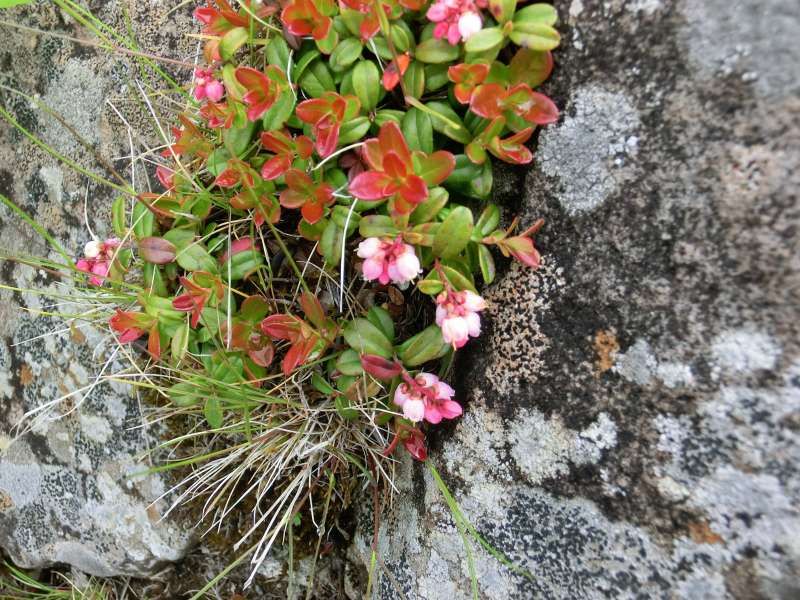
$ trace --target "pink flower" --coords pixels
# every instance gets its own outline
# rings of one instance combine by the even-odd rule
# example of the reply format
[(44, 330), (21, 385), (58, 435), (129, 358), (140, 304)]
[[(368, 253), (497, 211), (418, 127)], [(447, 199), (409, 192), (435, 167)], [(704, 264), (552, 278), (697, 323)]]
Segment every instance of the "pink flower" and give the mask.
[(486, 304), (483, 298), (468, 290), (458, 292), (454, 291), (443, 291), (437, 298), (436, 323), (442, 330), (442, 337), (446, 343), (452, 344), (454, 348), (460, 348), (468, 341), (469, 337), (476, 337), (480, 335), (481, 329), (480, 318), (478, 313), (486, 308)]
[(427, 18), (432, 22), (436, 23), (433, 33), (435, 38), (446, 38), (451, 45), (455, 45), (461, 40), (465, 41), (470, 37), (482, 29), (482, 21), (479, 9), (487, 7), (487, 0), (436, 0), (426, 13)]
[(406, 375), (407, 380), (396, 388), (394, 399), (394, 403), (402, 408), (404, 416), (413, 422), (425, 420), (433, 424), (439, 423), (443, 418), (450, 419), (457, 417), (462, 414), (462, 408), (459, 403), (451, 399), (456, 392), (446, 382), (440, 381), (438, 377), (432, 374), (421, 372), (413, 379)]
[(217, 102), (224, 96), (224, 87), (222, 83), (214, 78), (212, 70), (197, 68), (194, 74), (195, 81), (194, 98), (199, 101), (207, 98), (209, 100), (213, 102)]
[(368, 281), (377, 280), (382, 284), (386, 284), (390, 281), (397, 284), (402, 284), (412, 280), (420, 273), (420, 262), (412, 246), (403, 242), (399, 235), (393, 242), (374, 237), (367, 238), (360, 243), (356, 253), (359, 257), (365, 259), (362, 268), (364, 278)]
[(84, 248), (84, 258), (80, 259), (76, 262), (76, 268), (81, 271), (91, 275), (88, 282), (92, 285), (98, 286), (102, 285), (110, 270), (112, 260), (117, 249), (121, 243), (119, 239), (115, 238), (110, 238), (102, 242), (92, 240), (87, 243)]

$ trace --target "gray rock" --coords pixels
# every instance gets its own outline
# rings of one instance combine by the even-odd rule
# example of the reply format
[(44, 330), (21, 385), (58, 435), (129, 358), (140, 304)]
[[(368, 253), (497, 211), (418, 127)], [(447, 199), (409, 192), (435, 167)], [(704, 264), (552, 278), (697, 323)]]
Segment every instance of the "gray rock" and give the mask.
[[(42, 567), (63, 562), (93, 575), (149, 575), (166, 562), (182, 558), (191, 543), (191, 529), (176, 519), (161, 520), (165, 502), (150, 503), (165, 492), (169, 482), (161, 475), (142, 475), (150, 466), (145, 452), (155, 444), (157, 432), (145, 432), (138, 398), (127, 387), (106, 382), (94, 385), (96, 375), (123, 367), (107, 331), (35, 315), (37, 310), (78, 311), (77, 305), (69, 302), (70, 287), (45, 271), (3, 261), (2, 282), (19, 290), (36, 289), (68, 295), (61, 301), (22, 291), (0, 290), (0, 547), (21, 567)], [(151, 145), (159, 142), (152, 121), (131, 88), (136, 65), (129, 57), (2, 26), (4, 41), (0, 53), (4, 84), (36, 96), (65, 119), (67, 127), (17, 94), (2, 91), (2, 102), (22, 125), (90, 171), (111, 176), (73, 135), (73, 131), (106, 159), (130, 155), (128, 130), (114, 109), (137, 127), (134, 134)], [(108, 232), (112, 191), (87, 180), (34, 146), (3, 121), (0, 125), (0, 193), (11, 197), (76, 257), (91, 236), (85, 220), (100, 238)], [(159, 25), (154, 2), (128, 6), (141, 47), (162, 55), (193, 57), (197, 45), (182, 36), (191, 30), (190, 8), (185, 8)], [(30, 229), (3, 207), (0, 211), (0, 246), (12, 255), (60, 258)], [(92, 36), (47, 2), (3, 12), (3, 18), (36, 28), (88, 39)], [(106, 3), (100, 17), (123, 28), (122, 3)], [(33, 429), (17, 438), (22, 415), (48, 403), (53, 407), (24, 423)], [(114, 166), (130, 177), (128, 160), (119, 160)], [(147, 175), (141, 167), (136, 170), (141, 185)]]
[[(456, 364), (457, 393), (466, 405), (463, 418), (434, 432), (430, 457), (471, 521), (491, 544), (536, 576), (532, 581), (513, 573), (473, 542), (480, 598), (795, 598), (800, 596), (800, 450), (799, 255), (800, 107), (796, 32), (800, 30), (800, 4), (791, 1), (685, 2), (646, 1), (558, 2), (564, 46), (555, 53), (556, 71), (545, 89), (563, 110), (562, 121), (541, 131), (534, 165), (521, 180), (509, 169), (497, 186), (499, 199), (526, 224), (541, 216), (547, 221), (537, 240), (545, 261), (537, 274), (513, 265), (485, 294), (491, 303), (484, 335)], [(382, 566), (375, 596), (455, 600), (472, 597), (466, 555), (455, 522), (426, 467), (405, 458), (399, 463), (399, 493), (382, 518), (378, 548)], [(355, 560), (369, 558), (371, 517), (366, 515), (351, 554)]]

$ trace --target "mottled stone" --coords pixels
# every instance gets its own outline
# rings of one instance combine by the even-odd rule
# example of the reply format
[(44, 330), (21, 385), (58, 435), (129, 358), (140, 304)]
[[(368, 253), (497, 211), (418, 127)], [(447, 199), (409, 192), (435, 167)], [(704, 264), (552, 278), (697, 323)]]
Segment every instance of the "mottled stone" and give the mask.
[[(503, 168), (497, 198), (526, 222), (546, 218), (537, 242), (544, 255), (543, 269), (534, 275), (514, 265), (483, 293), (492, 301), (483, 335), (456, 364), (454, 379), (466, 413), (457, 423), (439, 427), (432, 436), (430, 457), (472, 523), (491, 544), (536, 576), (532, 581), (514, 573), (472, 543), (481, 598), (795, 598), (800, 596), (800, 319), (800, 242), (796, 233), (800, 217), (800, 103), (796, 32), (800, 30), (800, 5), (795, 2), (613, 0), (602, 2), (558, 2), (564, 46), (555, 53), (556, 71), (544, 88), (564, 111), (559, 123), (542, 129), (533, 166), (523, 175)], [(454, 600), (471, 596), (466, 554), (454, 520), (426, 467), (404, 458), (399, 467), (399, 495), (383, 519), (377, 545), (384, 569), (375, 596)], [(370, 518), (366, 514), (352, 556), (369, 558)]]
[[(185, 555), (191, 540), (191, 529), (176, 519), (161, 520), (166, 500), (153, 503), (170, 485), (161, 474), (144, 474), (151, 465), (146, 453), (157, 442), (158, 430), (145, 431), (139, 400), (127, 386), (95, 381), (100, 372), (116, 372), (125, 366), (108, 331), (89, 324), (36, 316), (35, 310), (77, 312), (85, 310), (68, 285), (43, 270), (3, 261), (2, 282), (21, 291), (0, 290), (0, 547), (20, 567), (41, 567), (65, 563), (91, 574), (144, 576)], [(128, 132), (114, 108), (137, 128), (132, 133), (140, 153), (142, 143), (161, 143), (133, 84), (138, 67), (130, 57), (0, 25), (4, 41), (0, 50), (4, 84), (31, 95), (59, 114), (66, 125), (30, 101), (3, 90), (1, 100), (21, 125), (84, 167), (109, 179), (115, 176), (96, 160), (95, 153), (130, 177), (129, 161), (113, 159), (131, 154)], [(0, 125), (0, 193), (12, 199), (71, 252), (77, 254), (93, 233), (101, 237), (109, 231), (109, 208), (115, 192), (91, 181), (43, 152), (3, 121)], [(189, 6), (173, 14), (161, 25), (158, 3), (94, 3), (100, 18), (125, 30), (122, 10), (132, 10), (132, 25), (143, 50), (175, 57), (193, 56), (197, 43), (184, 37), (192, 28)], [(4, 207), (0, 207), (0, 247), (13, 255), (61, 259), (43, 240)], [(3, 18), (43, 30), (89, 39), (92, 33), (76, 25), (50, 2), (3, 12)], [(22, 415), (50, 403), (53, 407), (22, 422)], [(67, 296), (59, 299), (28, 292), (29, 288)], [(148, 175), (141, 164), (135, 170), (141, 184)]]

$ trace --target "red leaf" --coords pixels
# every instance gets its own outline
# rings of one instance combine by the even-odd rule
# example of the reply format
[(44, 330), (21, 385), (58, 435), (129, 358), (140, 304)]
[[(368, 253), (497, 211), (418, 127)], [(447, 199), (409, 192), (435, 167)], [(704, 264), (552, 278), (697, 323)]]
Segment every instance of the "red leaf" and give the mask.
[(260, 174), (263, 179), (268, 180), (272, 180), (276, 179), (285, 173), (291, 166), (291, 156), (278, 155), (273, 157), (264, 163), (262, 166)]
[(420, 177), (416, 175), (409, 175), (404, 182), (398, 191), (398, 195), (402, 196), (405, 201), (413, 205), (423, 202), (428, 196), (428, 188), (426, 182)]
[(349, 185), (349, 191), (355, 197), (361, 200), (379, 200), (385, 198), (394, 192), (391, 179), (385, 173), (377, 171), (367, 171), (356, 176)]
[(365, 371), (377, 379), (384, 380), (389, 380), (402, 373), (402, 366), (395, 361), (391, 361), (382, 357), (375, 355), (361, 355), (360, 359), (362, 367)]
[(155, 361), (159, 361), (161, 354), (161, 347), (159, 330), (157, 321), (154, 321), (149, 331), (148, 344), (147, 343), (148, 352)]
[(318, 328), (324, 328), (326, 319), (325, 312), (319, 300), (314, 295), (309, 292), (303, 292), (300, 299), (300, 304), (303, 311), (307, 318)]
[(304, 219), (310, 224), (315, 224), (324, 216), (324, 206), (315, 201), (308, 201), (301, 207), (301, 213)]
[(501, 115), (503, 111), (502, 102), (505, 95), (505, 90), (501, 85), (492, 83), (478, 86), (473, 93), (470, 102), (470, 110), (482, 117), (489, 119), (493, 119)]
[(156, 264), (166, 264), (175, 260), (176, 253), (176, 249), (174, 245), (165, 239), (158, 237), (146, 237), (139, 240), (138, 245), (139, 253), (142, 259), (149, 263)]
[(236, 169), (228, 168), (221, 172), (214, 180), (213, 184), (223, 188), (231, 188), (240, 182), (241, 174)]
[(415, 173), (423, 179), (427, 185), (432, 186), (438, 185), (448, 178), (455, 168), (455, 158), (450, 152), (444, 151), (438, 151), (429, 155), (419, 152), (415, 153)]
[(293, 338), (300, 328), (300, 319), (291, 315), (281, 314), (267, 316), (260, 325), (262, 331), (274, 339), (280, 339), (287, 340)]
[(317, 138), (315, 146), (320, 157), (325, 158), (334, 152), (338, 144), (340, 125), (331, 114), (319, 120), (314, 126), (313, 131)]

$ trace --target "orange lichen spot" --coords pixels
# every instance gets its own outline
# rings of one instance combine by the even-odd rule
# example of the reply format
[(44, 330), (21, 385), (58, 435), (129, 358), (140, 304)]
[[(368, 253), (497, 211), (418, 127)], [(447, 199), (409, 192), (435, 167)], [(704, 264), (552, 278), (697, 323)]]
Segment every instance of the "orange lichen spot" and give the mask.
[(596, 366), (596, 373), (599, 375), (609, 370), (613, 367), (615, 357), (620, 348), (617, 338), (613, 331), (605, 330), (599, 330), (594, 337), (594, 347), (597, 357), (595, 364)]

